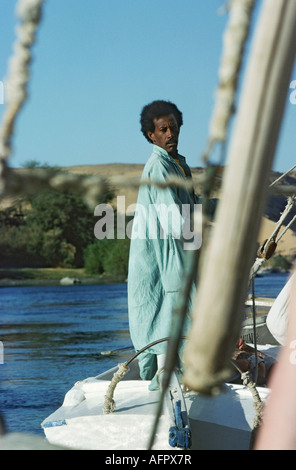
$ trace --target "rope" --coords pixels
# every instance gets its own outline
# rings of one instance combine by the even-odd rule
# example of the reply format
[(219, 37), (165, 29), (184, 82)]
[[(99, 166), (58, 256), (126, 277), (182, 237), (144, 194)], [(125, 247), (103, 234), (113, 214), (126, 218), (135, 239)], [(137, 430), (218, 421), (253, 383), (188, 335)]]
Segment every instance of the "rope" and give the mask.
[(21, 22), (17, 30), (18, 34), (14, 49), (14, 54), (10, 61), (10, 74), (6, 82), (6, 96), (7, 108), (3, 118), (2, 126), (0, 134), (0, 172), (3, 173), (6, 166), (6, 161), (11, 153), (11, 142), (16, 118), (19, 112), (27, 98), (27, 87), (30, 76), (30, 71), (29, 66), (32, 57), (30, 50), (35, 41), (35, 32), (40, 22), (42, 9), (43, 0), (19, 0), (17, 7), (17, 14)]
[(261, 267), (271, 255), (268, 255), (268, 251), (273, 244), (274, 246), (274, 252), (277, 244), (294, 220), (295, 216), (279, 237), (279, 232), (285, 220), (293, 208), (296, 202), (295, 189), (294, 187), (294, 195), (288, 198), (287, 201), (286, 206), (277, 223), (273, 232), (270, 236), (258, 250), (259, 257), (258, 255), (251, 269), (249, 278), (250, 282), (254, 278)]
[(118, 365), (118, 369), (114, 374), (112, 379), (107, 390), (103, 407), (103, 412), (104, 414), (108, 414), (114, 411), (116, 406), (115, 402), (113, 398), (114, 392), (116, 386), (119, 382), (129, 370), (129, 367), (125, 364), (127, 363), (122, 363)]
[(292, 171), (296, 168), (296, 165), (295, 165), (292, 167), (284, 173), (278, 178), (271, 183), (270, 186), (271, 187), (272, 187), (278, 183), (280, 181)]
[(261, 420), (261, 415), (263, 404), (255, 384), (251, 377), (251, 375), (249, 371), (248, 371), (241, 374), (242, 381), (245, 386), (249, 389), (253, 397), (254, 401), (254, 406), (256, 414), (254, 418), (253, 425), (254, 428), (258, 426)]
[[(143, 352), (147, 349), (153, 346), (162, 342), (168, 341), (171, 338), (166, 337), (161, 339), (160, 339), (150, 343), (137, 352), (127, 361), (118, 365), (118, 370), (115, 372), (107, 390), (103, 407), (103, 413), (106, 414), (112, 413), (115, 410), (116, 406), (114, 399), (114, 392), (116, 387), (119, 382), (125, 375), (129, 370), (129, 364), (139, 356)], [(188, 338), (182, 335), (181, 339), (186, 339)]]
[(256, 436), (256, 434), (262, 421), (263, 413), (263, 403), (261, 399), (255, 384), (249, 371), (243, 372), (241, 370), (234, 361), (231, 361), (233, 366), (239, 371), (244, 386), (246, 386), (252, 394), (255, 413), (255, 416), (253, 420), (253, 427), (251, 431), (250, 445), (250, 449), (252, 449)]
[(26, 169), (19, 171), (8, 167), (3, 159), (2, 161), (3, 165), (5, 164), (5, 171), (0, 172), (0, 191), (3, 195), (6, 194), (16, 197), (24, 193), (34, 195), (38, 193), (41, 189), (53, 189), (60, 192), (71, 191), (81, 195), (86, 203), (91, 209), (98, 204), (102, 196), (108, 192), (110, 187), (136, 189), (144, 185), (152, 185), (164, 189), (168, 187), (180, 187), (190, 190), (196, 185), (202, 184), (205, 178), (203, 175), (194, 176), (191, 181), (178, 177), (170, 176), (163, 182), (148, 180), (142, 180), (140, 178), (129, 178), (122, 176), (116, 176), (105, 178), (98, 175), (80, 175), (58, 169), (48, 168), (42, 168)]
[(251, 432), (250, 445), (251, 450), (255, 441), (257, 432), (262, 421), (263, 409), (263, 404), (255, 384), (256, 384), (258, 376), (258, 352), (257, 348), (256, 327), (256, 313), (255, 294), (254, 277), (251, 281), (252, 289), (252, 308), (253, 330), (253, 339), (255, 354), (255, 380), (253, 381), (251, 376), (250, 371), (242, 372), (237, 365), (233, 361), (233, 364), (240, 372), (243, 385), (247, 386), (251, 393), (253, 397), (254, 402), (255, 416), (253, 422), (253, 428)]
[[(183, 188), (190, 190), (196, 186), (212, 184), (212, 180), (216, 178), (218, 185), (220, 180), (219, 167), (209, 167), (209, 171), (213, 171), (214, 175), (210, 175), (206, 172), (201, 175), (194, 175), (191, 181), (180, 178), (170, 177), (164, 182), (160, 182), (148, 180), (140, 180), (140, 177), (136, 178), (130, 177), (116, 176), (105, 178), (98, 175), (81, 175), (57, 169), (47, 168), (24, 169), (21, 171), (16, 170), (7, 166), (7, 162), (0, 157), (0, 191), (1, 195), (9, 195), (17, 197), (24, 193), (34, 195), (38, 193), (41, 189), (52, 189), (62, 192), (68, 190), (76, 193), (82, 195), (86, 204), (92, 209), (96, 206), (102, 195), (106, 194), (110, 187), (136, 189), (144, 185), (152, 185), (164, 189), (171, 186)], [(273, 193), (289, 196), (295, 195), (295, 186), (279, 185), (274, 188)], [(0, 149), (2, 145), (0, 136)]]
[(277, 242), (281, 240), (281, 239), (290, 227), (295, 221), (296, 219), (296, 214), (288, 224), (279, 237), (278, 236)]
[(263, 413), (263, 404), (255, 384), (251, 378), (249, 371), (243, 373), (241, 377), (244, 385), (248, 387), (253, 397), (254, 403), (255, 416), (253, 422), (253, 428), (251, 432), (250, 445), (250, 449), (252, 449), (256, 436), (258, 430), (262, 421)]
[(210, 125), (208, 148), (203, 159), (206, 160), (214, 144), (218, 141), (225, 142), (229, 120), (234, 112), (235, 102), (235, 98), (239, 74), (241, 67), (243, 53), (251, 22), (251, 18), (255, 0), (232, 0), (230, 3), (230, 12), (229, 21), (223, 39), (223, 50), (219, 72), (219, 83), (216, 95), (216, 101)]
[(254, 336), (253, 340), (255, 352), (255, 383), (257, 382), (258, 374), (258, 355), (257, 346), (256, 327), (256, 311), (255, 296), (255, 292), (254, 279), (252, 279), (252, 309), (253, 329), (253, 336)]

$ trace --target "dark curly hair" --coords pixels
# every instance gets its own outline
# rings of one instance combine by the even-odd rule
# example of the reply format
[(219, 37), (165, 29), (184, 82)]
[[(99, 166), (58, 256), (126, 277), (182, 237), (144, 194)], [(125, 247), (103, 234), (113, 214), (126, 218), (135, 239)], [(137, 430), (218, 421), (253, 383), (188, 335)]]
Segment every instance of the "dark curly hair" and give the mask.
[(169, 101), (157, 100), (143, 107), (140, 117), (141, 130), (148, 142), (152, 143), (152, 142), (146, 133), (150, 132), (154, 132), (155, 128), (153, 120), (157, 117), (172, 114), (175, 116), (179, 129), (183, 123), (183, 119), (182, 114), (177, 107), (177, 106)]

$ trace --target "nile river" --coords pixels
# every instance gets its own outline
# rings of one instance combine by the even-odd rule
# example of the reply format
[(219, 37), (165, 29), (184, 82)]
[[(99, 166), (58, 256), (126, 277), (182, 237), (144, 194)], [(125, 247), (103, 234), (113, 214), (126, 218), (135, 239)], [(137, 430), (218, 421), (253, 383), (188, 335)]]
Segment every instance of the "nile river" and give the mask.
[[(27, 287), (1, 287), (0, 326), (0, 335), (2, 359), (0, 363), (0, 412), (5, 419), (8, 430), (12, 432), (21, 431), (42, 434), (40, 423), (58, 407), (62, 404), (65, 393), (79, 380), (96, 375), (120, 362), (126, 361), (130, 356), (131, 352), (109, 355), (101, 355), (101, 351), (123, 348), (131, 344), (128, 327), (127, 284), (103, 284), (101, 285), (87, 285)], [(256, 279), (256, 296), (276, 297), (287, 280), (287, 274), (270, 274)]]

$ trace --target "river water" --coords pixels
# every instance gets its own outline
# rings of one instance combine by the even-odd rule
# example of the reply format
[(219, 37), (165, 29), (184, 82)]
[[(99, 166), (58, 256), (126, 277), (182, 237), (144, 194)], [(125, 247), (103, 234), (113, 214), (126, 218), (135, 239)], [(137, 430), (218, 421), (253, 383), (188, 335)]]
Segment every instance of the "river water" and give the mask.
[[(0, 310), (0, 411), (10, 432), (23, 431), (42, 435), (41, 422), (62, 404), (65, 393), (73, 386), (76, 381), (97, 375), (107, 369), (127, 360), (133, 352), (125, 352), (102, 356), (102, 351), (124, 348), (131, 344), (128, 327), (127, 284), (103, 284), (101, 285), (89, 285), (26, 287), (0, 287), (1, 302)], [(270, 274), (256, 278), (255, 287), (256, 296), (276, 297), (287, 280), (288, 274)]]

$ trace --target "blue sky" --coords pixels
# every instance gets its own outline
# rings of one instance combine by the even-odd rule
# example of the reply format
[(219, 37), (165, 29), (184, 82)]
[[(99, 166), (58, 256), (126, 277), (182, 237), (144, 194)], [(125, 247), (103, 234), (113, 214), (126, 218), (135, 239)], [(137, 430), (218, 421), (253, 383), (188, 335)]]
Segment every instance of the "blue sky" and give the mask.
[[(29, 88), (29, 98), (18, 117), (10, 166), (18, 167), (31, 160), (56, 166), (65, 166), (86, 164), (127, 163), (146, 163), (152, 149), (140, 132), (139, 117), (142, 107), (155, 99), (167, 99), (175, 102), (183, 114), (184, 124), (180, 133), (179, 150), (186, 158), (191, 167), (202, 166), (201, 156), (206, 146), (209, 124), (214, 104), (214, 97), (222, 48), (222, 38), (228, 19), (227, 14), (219, 14), (219, 9), (225, 5), (225, 0), (46, 0), (44, 8), (44, 16), (33, 51), (32, 75)], [(296, 164), (295, 141), (296, 119), (296, 105), (290, 102), (288, 93), (286, 111), (273, 169), (283, 172)], [(14, 28), (17, 21), (15, 14), (16, 0), (0, 0), (0, 80), (4, 81), (15, 37)], [(255, 14), (255, 19), (262, 4), (259, 0)], [(4, 110), (5, 103), (0, 105), (0, 118)], [(296, 66), (290, 80), (296, 80)], [(252, 38), (252, 34), (248, 43), (248, 51)]]

